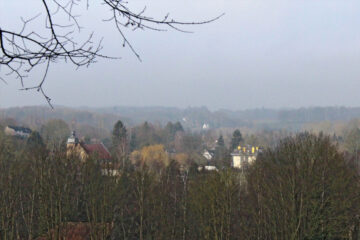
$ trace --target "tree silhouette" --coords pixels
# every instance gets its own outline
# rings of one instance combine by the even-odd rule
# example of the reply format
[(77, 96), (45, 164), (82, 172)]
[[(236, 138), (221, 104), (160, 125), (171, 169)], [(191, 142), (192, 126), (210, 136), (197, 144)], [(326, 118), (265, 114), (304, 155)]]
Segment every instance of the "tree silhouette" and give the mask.
[(241, 130), (236, 129), (233, 133), (233, 135), (231, 141), (231, 146), (230, 151), (232, 151), (238, 147), (239, 145), (243, 140), (242, 135), (240, 131)]
[(124, 168), (125, 164), (125, 160), (127, 155), (128, 149), (127, 132), (126, 128), (123, 123), (119, 120), (119, 122), (118, 120), (114, 126), (114, 128), (112, 134), (112, 140), (113, 152), (115, 153), (115, 157), (122, 162), (122, 165)]

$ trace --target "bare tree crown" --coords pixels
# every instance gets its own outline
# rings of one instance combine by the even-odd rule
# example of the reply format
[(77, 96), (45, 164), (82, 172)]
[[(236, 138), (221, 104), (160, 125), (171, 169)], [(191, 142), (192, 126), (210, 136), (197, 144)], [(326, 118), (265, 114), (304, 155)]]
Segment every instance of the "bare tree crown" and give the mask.
[[(44, 92), (43, 87), (50, 65), (59, 62), (69, 62), (77, 67), (88, 66), (96, 61), (97, 58), (115, 58), (101, 53), (102, 47), (102, 40), (94, 40), (94, 33), (89, 34), (86, 39), (82, 41), (78, 40), (75, 33), (81, 31), (82, 27), (79, 23), (79, 19), (82, 15), (76, 15), (75, 10), (85, 3), (87, 8), (89, 8), (89, 0), (38, 0), (41, 4), (42, 8), (37, 15), (29, 19), (25, 19), (21, 18), (23, 25), (21, 30), (17, 32), (10, 29), (5, 29), (0, 23), (0, 68), (0, 80), (6, 83), (6, 78), (14, 76), (21, 81), (22, 90), (29, 90), (34, 89), (41, 92), (51, 107), (51, 100)], [(172, 29), (183, 32), (188, 32), (181, 29), (181, 25), (193, 25), (209, 23), (218, 19), (223, 15), (206, 21), (194, 22), (183, 22), (172, 19), (169, 14), (165, 15), (162, 19), (157, 19), (146, 15), (146, 6), (141, 12), (135, 12), (129, 8), (127, 2), (120, 0), (102, 0), (101, 5), (111, 11), (108, 19), (102, 20), (113, 23), (116, 30), (121, 36), (123, 40), (123, 46), (129, 47), (136, 57), (141, 61), (140, 56), (127, 38), (123, 30), (129, 28), (133, 30), (143, 29), (141, 30), (165, 31)], [(33, 68), (40, 65), (45, 66), (43, 76), (39, 83), (33, 87), (26, 87), (23, 80)], [(32, 21), (45, 16), (45, 21), (41, 32), (28, 26)]]

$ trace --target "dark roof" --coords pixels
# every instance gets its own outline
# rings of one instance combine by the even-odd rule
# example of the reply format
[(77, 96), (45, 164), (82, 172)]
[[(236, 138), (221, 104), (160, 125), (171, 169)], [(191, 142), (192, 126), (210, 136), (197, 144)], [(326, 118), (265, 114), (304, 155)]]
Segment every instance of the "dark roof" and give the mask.
[(9, 125), (8, 127), (16, 131), (17, 132), (21, 132), (29, 134), (33, 133), (32, 132), (32, 130), (28, 128), (15, 126), (11, 126)]
[(101, 159), (106, 160), (111, 158), (110, 152), (108, 150), (102, 143), (99, 143), (95, 144), (83, 144), (83, 146), (85, 150), (88, 154), (97, 154)]

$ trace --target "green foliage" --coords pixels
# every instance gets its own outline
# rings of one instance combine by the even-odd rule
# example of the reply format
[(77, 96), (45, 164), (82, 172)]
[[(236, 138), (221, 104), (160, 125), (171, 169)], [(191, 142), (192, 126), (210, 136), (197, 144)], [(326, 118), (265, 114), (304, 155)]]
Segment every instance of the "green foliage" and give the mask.
[[(165, 146), (167, 150), (172, 150), (176, 149), (183, 152), (185, 147), (187, 149), (192, 148), (190, 149), (198, 148), (201, 144), (201, 142), (196, 145), (190, 144), (189, 143), (186, 147), (183, 138), (185, 134), (184, 130), (180, 122), (172, 123), (168, 121), (167, 125), (163, 128), (154, 125), (147, 122), (145, 122), (141, 125), (135, 127), (131, 129), (130, 148), (133, 151), (149, 145), (161, 144)], [(192, 134), (187, 134), (188, 136)]]
[(170, 149), (175, 147), (174, 144), (175, 139), (177, 134), (179, 133), (183, 133), (184, 131), (184, 130), (180, 122), (176, 122), (174, 125), (172, 122), (168, 122), (163, 131), (161, 138), (162, 138), (161, 140), (164, 144), (166, 147)]
[(217, 143), (215, 149), (215, 154), (214, 158), (215, 164), (218, 168), (222, 169), (224, 167), (229, 167), (230, 165), (230, 158), (228, 150), (225, 146), (224, 140), (222, 135), (220, 135), (217, 141)]
[(184, 132), (184, 130), (180, 122), (176, 122), (174, 125), (172, 122), (168, 122), (164, 129), (165, 135), (169, 138), (167, 139), (172, 139), (172, 141), (175, 136), (176, 132), (181, 131), (179, 132)]
[(133, 151), (137, 148), (138, 145), (135, 131), (131, 133), (129, 146), (130, 148), (131, 153)]
[(240, 131), (241, 130), (236, 129), (233, 133), (231, 141), (230, 151), (232, 152), (234, 149), (238, 149), (237, 148), (243, 140), (242, 135)]
[(123, 168), (124, 167), (125, 167), (128, 151), (128, 150), (127, 130), (123, 123), (120, 120), (115, 123), (112, 133), (112, 151), (113, 155), (117, 160), (121, 162)]
[(225, 147), (225, 145), (224, 140), (222, 135), (220, 135), (217, 141), (217, 147)]
[(137, 127), (133, 128), (133, 130), (132, 130), (136, 137), (136, 145), (137, 143), (136, 149), (139, 149), (145, 146), (152, 145), (152, 144), (161, 143), (160, 138), (161, 140), (160, 134), (155, 128), (153, 125), (148, 123), (149, 122), (144, 122), (143, 124)]
[(127, 132), (126, 128), (123, 123), (120, 120), (115, 123), (112, 133), (112, 143), (115, 147), (120, 145), (125, 141), (126, 143), (127, 136)]

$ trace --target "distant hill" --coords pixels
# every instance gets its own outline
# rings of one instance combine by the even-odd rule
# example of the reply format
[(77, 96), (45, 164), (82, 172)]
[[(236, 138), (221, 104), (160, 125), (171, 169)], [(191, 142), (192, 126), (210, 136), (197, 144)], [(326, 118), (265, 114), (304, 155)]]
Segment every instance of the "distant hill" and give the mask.
[(219, 111), (212, 112), (205, 107), (191, 107), (184, 109), (169, 107), (113, 107), (109, 108), (85, 108), (88, 110), (94, 111), (99, 113), (114, 114), (130, 119), (134, 124), (140, 124), (146, 121), (157, 124), (164, 125), (169, 122), (175, 122), (179, 121), (186, 129), (201, 130), (204, 124), (208, 124), (212, 128), (242, 126), (248, 124), (239, 118), (233, 117), (226, 113)]
[(206, 124), (211, 128), (226, 128), (245, 127), (257, 129), (280, 129), (284, 128), (295, 131), (300, 129), (305, 123), (328, 121), (332, 122), (341, 121), (348, 121), (355, 118), (360, 118), (360, 108), (334, 107), (317, 107), (294, 109), (284, 109), (280, 110), (268, 109), (254, 109), (235, 111), (224, 109), (216, 111), (211, 111), (205, 107), (193, 107), (184, 109), (169, 107), (133, 107), (81, 108), (57, 107), (53, 110), (46, 106), (31, 106), (29, 107), (18, 107), (14, 108), (0, 109), (0, 119), (13, 119), (26, 126), (36, 129), (50, 119), (61, 119), (67, 122), (70, 126), (73, 124), (81, 124), (103, 129), (110, 131), (116, 121), (120, 119), (128, 126), (133, 126), (147, 121), (159, 125), (164, 125), (169, 121), (174, 122), (179, 121), (186, 129), (199, 130)]
[(113, 126), (116, 121), (120, 119), (128, 125), (131, 125), (132, 123), (130, 119), (123, 118), (118, 115), (112, 114), (106, 114), (98, 113), (94, 111), (88, 111), (84, 110), (65, 107), (56, 107), (54, 110), (46, 106), (30, 106), (28, 107), (18, 107), (14, 108), (0, 109), (0, 119), (14, 119), (15, 121), (33, 129), (37, 129), (43, 124), (47, 121), (51, 119), (61, 119), (68, 123), (70, 127), (75, 124), (78, 125), (87, 125), (98, 128), (110, 130)]

